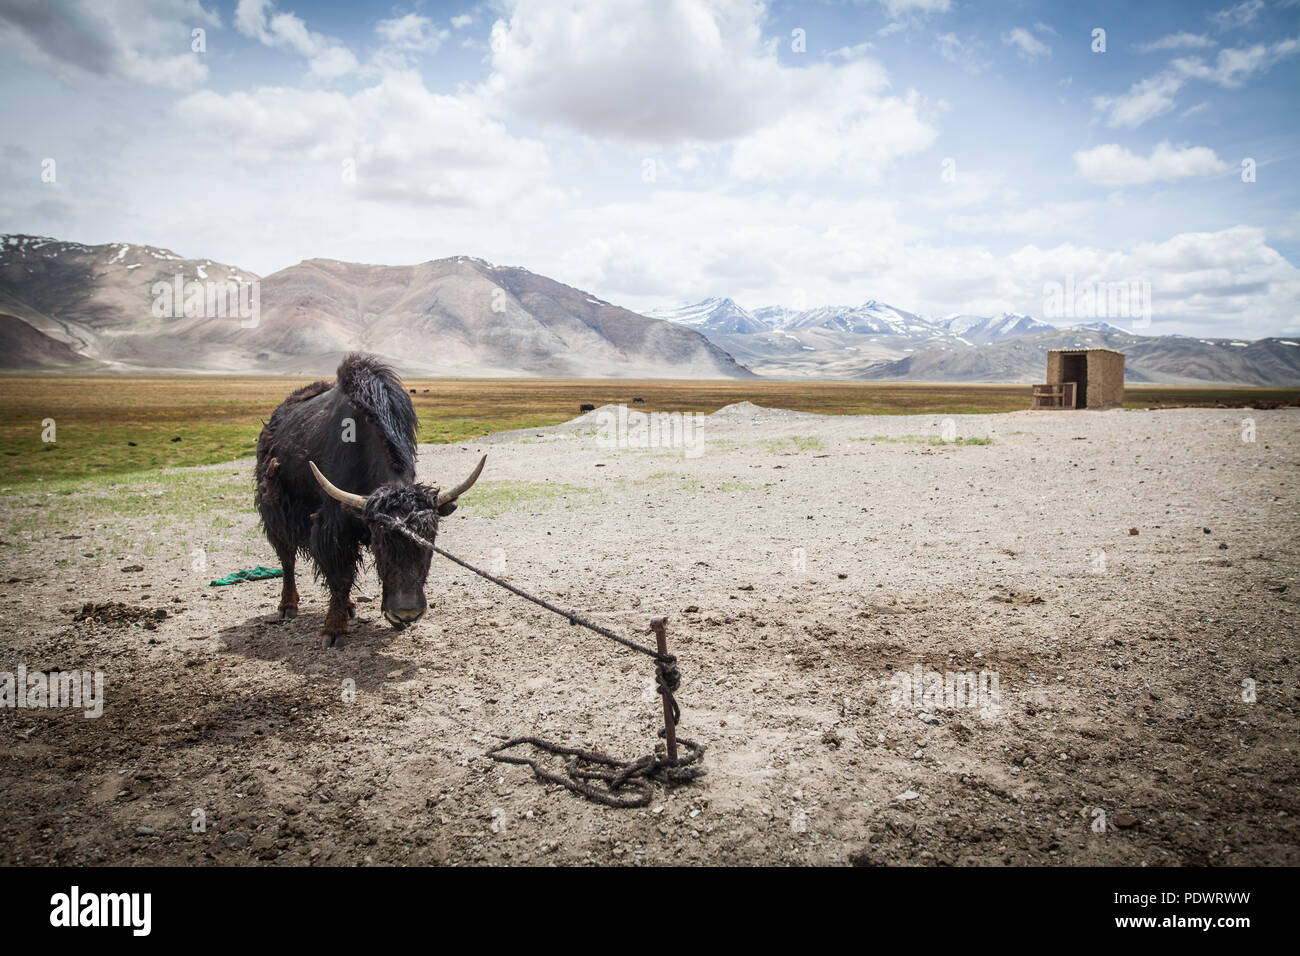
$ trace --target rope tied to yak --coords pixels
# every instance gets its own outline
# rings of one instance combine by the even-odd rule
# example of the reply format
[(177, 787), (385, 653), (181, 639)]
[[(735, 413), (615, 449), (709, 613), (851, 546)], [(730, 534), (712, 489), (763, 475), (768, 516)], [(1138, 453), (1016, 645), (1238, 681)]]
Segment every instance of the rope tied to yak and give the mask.
[[(669, 743), (683, 745), (689, 752), (674, 758), (653, 753), (632, 761), (620, 761), (599, 752), (565, 746), (530, 736), (516, 736), (487, 751), (486, 755), (494, 761), (530, 766), (538, 779), (557, 784), (607, 806), (623, 808), (647, 806), (653, 796), (650, 781), (656, 780), (668, 785), (688, 783), (706, 772), (700, 763), (706, 746), (683, 738), (672, 736)], [(559, 607), (467, 562), (424, 538), (396, 519), (378, 516), (390, 527), (422, 547), (442, 556), (483, 578), (567, 620), (571, 626), (581, 626), (655, 660), (655, 690), (662, 697), (675, 725), (680, 721), (681, 711), (674, 694), (682, 683), (676, 657), (624, 637), (571, 611)], [(508, 754), (503, 751), (526, 744), (555, 756), (566, 757), (566, 777), (548, 770), (533, 758)], [(659, 731), (660, 738), (668, 736), (668, 726)], [(604, 787), (595, 786), (591, 781), (603, 781)]]

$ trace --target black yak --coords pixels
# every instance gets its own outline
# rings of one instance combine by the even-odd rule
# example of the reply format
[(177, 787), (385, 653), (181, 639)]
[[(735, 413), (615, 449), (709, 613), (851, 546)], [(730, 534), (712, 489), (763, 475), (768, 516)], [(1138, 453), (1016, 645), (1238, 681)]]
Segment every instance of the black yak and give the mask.
[(417, 621), (427, 610), (424, 589), (432, 554), (391, 527), (398, 521), (431, 543), (435, 538), (439, 518), (454, 512), (456, 500), (474, 484), (483, 468), (485, 456), (466, 480), (447, 492), (415, 482), (417, 420), (410, 399), (394, 371), (373, 357), (351, 353), (342, 359), (335, 382), (319, 381), (295, 391), (275, 411), (258, 437), (255, 500), (267, 538), (278, 554), (285, 573), (279, 610), (282, 620), (296, 617), (299, 601), (294, 578), (297, 552), (308, 554), (330, 591), (330, 602), (321, 633), (325, 646), (339, 646), (356, 609), (350, 597), (364, 545), (370, 547), (382, 586), (382, 613), (394, 628), (401, 629)]

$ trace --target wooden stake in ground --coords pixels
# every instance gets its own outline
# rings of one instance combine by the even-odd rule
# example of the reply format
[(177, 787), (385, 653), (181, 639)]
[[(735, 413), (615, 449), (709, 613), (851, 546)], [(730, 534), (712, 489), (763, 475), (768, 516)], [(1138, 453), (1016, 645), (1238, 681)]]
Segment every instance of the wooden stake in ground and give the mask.
[[(661, 694), (663, 709), (668, 758), (676, 762), (678, 755), (675, 723), (669, 696)], [(659, 616), (651, 619), (650, 630), (656, 635), (658, 655), (667, 656), (666, 629), (666, 616)]]

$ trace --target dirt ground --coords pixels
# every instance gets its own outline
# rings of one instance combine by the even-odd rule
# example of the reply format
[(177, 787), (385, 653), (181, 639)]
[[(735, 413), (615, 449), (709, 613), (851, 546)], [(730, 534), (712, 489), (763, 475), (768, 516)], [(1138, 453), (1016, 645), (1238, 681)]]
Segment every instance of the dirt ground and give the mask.
[[(324, 591), (301, 573), (302, 614), (276, 621), (277, 580), (208, 588), (208, 579), (274, 559), (252, 515), (251, 460), (56, 493), (6, 493), (0, 506), (0, 670), (102, 670), (105, 708), (97, 720), (71, 710), (0, 709), (0, 861), (9, 864), (1199, 864), (1300, 864), (1296, 583), (1300, 410), (1025, 412), (988, 416), (824, 417), (730, 405), (702, 422), (700, 450), (603, 448), (593, 415), (553, 428), (422, 450), (421, 473), (432, 481), (456, 481), (487, 450), (485, 478), (443, 526), (438, 542), (469, 560), (633, 637), (662, 613), (682, 670), (683, 735), (707, 744), (703, 780), (657, 794), (646, 809), (607, 809), (482, 756), (502, 735), (531, 734), (631, 758), (649, 751), (660, 722), (650, 662), (435, 557), (426, 619), (401, 633), (382, 622), (372, 567), (360, 581), (359, 618), (342, 650), (319, 647)], [(988, 708), (895, 699), (896, 675), (926, 672), (997, 675)]]

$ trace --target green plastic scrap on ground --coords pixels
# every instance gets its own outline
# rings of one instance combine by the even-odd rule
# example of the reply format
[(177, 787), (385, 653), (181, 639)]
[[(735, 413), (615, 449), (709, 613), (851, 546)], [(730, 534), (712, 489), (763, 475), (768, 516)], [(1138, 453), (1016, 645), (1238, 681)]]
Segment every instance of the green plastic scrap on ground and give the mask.
[(260, 566), (249, 569), (242, 569), (210, 582), (209, 586), (224, 586), (237, 584), (245, 581), (283, 577), (283, 569), (273, 569)]

